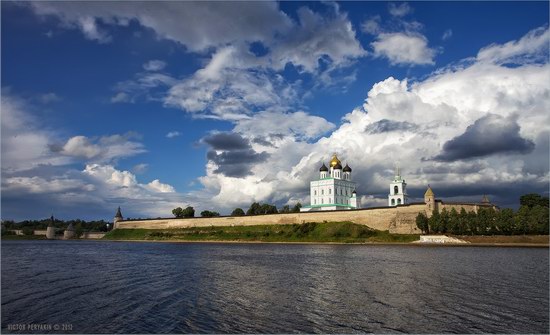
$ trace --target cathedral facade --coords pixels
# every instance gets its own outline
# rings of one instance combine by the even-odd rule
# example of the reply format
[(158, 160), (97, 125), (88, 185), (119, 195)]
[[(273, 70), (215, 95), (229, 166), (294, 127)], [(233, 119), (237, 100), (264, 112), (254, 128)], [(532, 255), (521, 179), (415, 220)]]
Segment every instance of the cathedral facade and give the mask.
[(329, 168), (323, 163), (319, 170), (319, 179), (310, 182), (310, 196), (311, 202), (310, 206), (305, 206), (301, 208), (301, 212), (313, 211), (332, 210), (351, 209), (355, 209), (359, 208), (359, 203), (356, 192), (356, 183), (352, 181), (352, 168), (347, 164), (343, 166), (335, 153), (329, 163)]

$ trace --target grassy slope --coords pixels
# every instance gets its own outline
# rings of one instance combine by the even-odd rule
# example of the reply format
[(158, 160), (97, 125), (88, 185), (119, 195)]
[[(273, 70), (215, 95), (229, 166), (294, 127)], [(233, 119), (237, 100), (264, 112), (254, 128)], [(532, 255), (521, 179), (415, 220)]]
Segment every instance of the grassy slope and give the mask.
[(120, 240), (174, 240), (197, 241), (251, 241), (274, 242), (341, 242), (350, 243), (373, 242), (411, 242), (419, 239), (419, 235), (402, 235), (390, 234), (386, 231), (378, 231), (365, 226), (346, 222), (331, 222), (329, 223), (307, 223), (303, 224), (242, 226), (224, 227), (203, 227), (172, 229), (116, 229), (107, 234), (103, 239)]

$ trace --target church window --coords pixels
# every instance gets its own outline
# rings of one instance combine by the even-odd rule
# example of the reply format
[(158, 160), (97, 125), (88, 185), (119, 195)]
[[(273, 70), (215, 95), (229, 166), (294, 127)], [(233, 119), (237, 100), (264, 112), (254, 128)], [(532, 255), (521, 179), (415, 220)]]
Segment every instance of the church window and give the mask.
[(395, 204), (395, 199), (391, 199), (391, 205), (394, 206)]
[(316, 204), (316, 199), (314, 199), (314, 204)]
[(315, 189), (314, 194), (315, 195), (317, 195), (317, 191)]
[(328, 193), (331, 194), (331, 189), (330, 190), (329, 188)]
[(400, 198), (398, 199), (397, 200), (398, 205), (402, 204), (401, 203), (401, 199)]
[(398, 186), (394, 186), (394, 194), (398, 194)]
[(324, 191), (325, 190), (321, 189), (321, 195), (324, 195)]

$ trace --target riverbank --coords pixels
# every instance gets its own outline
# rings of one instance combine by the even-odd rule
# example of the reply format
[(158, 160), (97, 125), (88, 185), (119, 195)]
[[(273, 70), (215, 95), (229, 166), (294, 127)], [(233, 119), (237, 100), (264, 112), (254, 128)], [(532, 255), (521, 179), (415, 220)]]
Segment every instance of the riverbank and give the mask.
[(156, 241), (224, 242), (228, 241), (235, 242), (261, 242), (300, 243), (304, 242), (319, 243), (409, 243), (419, 239), (419, 234), (391, 234), (386, 231), (378, 231), (365, 226), (347, 222), (315, 223), (311, 222), (303, 224), (242, 226), (216, 227), (200, 227), (169, 229), (117, 229), (108, 233), (104, 238), (108, 240), (133, 240)]
[[(102, 240), (157, 242), (193, 242), (216, 243), (286, 243), (317, 244), (321, 243), (332, 244), (378, 244), (382, 245), (393, 244), (424, 246), (443, 245), (441, 244), (411, 243), (419, 240), (420, 235), (414, 234), (391, 234), (387, 231), (380, 231), (361, 225), (345, 222), (309, 223), (303, 224), (247, 226), (219, 227), (203, 227), (168, 229), (117, 229), (108, 233)], [(453, 236), (469, 243), (457, 244), (444, 244), (450, 246), (502, 246), (525, 247), (549, 247), (549, 239), (548, 235), (518, 235), (516, 236)]]

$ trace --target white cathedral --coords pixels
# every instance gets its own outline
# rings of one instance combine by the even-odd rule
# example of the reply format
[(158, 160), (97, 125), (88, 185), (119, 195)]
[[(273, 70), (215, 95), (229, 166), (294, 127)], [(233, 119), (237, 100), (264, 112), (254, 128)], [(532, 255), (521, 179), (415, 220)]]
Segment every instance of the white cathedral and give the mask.
[[(343, 168), (341, 162), (335, 153), (330, 161), (328, 169), (324, 162), (319, 170), (320, 174), (319, 179), (310, 182), (310, 196), (311, 202), (310, 206), (304, 206), (299, 210), (302, 212), (332, 210), (353, 209), (357, 209), (361, 207), (356, 192), (356, 183), (352, 181), (351, 174), (352, 170), (347, 163)], [(399, 167), (396, 167), (394, 178), (390, 184), (390, 191), (388, 195), (388, 206), (392, 207), (395, 206), (408, 204), (408, 197), (406, 189), (407, 184), (401, 176)]]
[(328, 169), (324, 162), (319, 170), (320, 173), (319, 180), (310, 181), (310, 193), (311, 205), (302, 207), (301, 212), (312, 211), (331, 210), (352, 209), (356, 209), (360, 207), (356, 192), (356, 183), (352, 181), (351, 175), (352, 169), (346, 164), (344, 168), (335, 153), (330, 161)]

